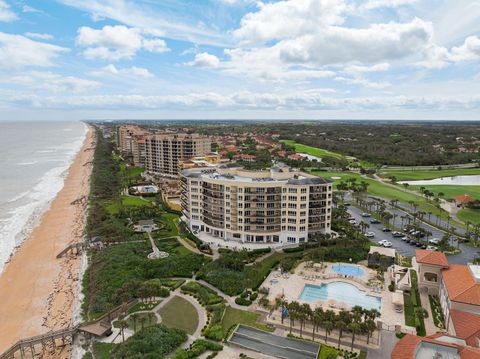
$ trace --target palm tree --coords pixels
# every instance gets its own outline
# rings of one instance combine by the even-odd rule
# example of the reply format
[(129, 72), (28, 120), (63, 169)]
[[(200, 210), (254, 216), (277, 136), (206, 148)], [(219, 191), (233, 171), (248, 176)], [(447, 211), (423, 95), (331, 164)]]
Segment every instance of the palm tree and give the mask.
[(340, 319), (335, 322), (335, 328), (339, 330), (338, 343), (338, 348), (340, 348), (340, 343), (343, 332), (347, 327), (347, 324), (342, 320)]
[(294, 322), (297, 316), (297, 312), (299, 307), (299, 303), (295, 301), (291, 301), (293, 302), (287, 304), (288, 311), (288, 315), (290, 320), (290, 335), (292, 332), (292, 327), (294, 326)]
[[(309, 304), (308, 303), (304, 303), (301, 307), (302, 319), (303, 325), (305, 325), (305, 321), (310, 319), (312, 316), (313, 312)], [(301, 325), (301, 333), (302, 331), (302, 323)]]
[(152, 324), (152, 320), (155, 320), (156, 323), (156, 317), (155, 313), (151, 312), (148, 312), (147, 314), (149, 325), (150, 327)]
[(140, 315), (140, 320), (141, 328), (143, 331), (145, 323), (147, 319), (143, 314), (141, 317)]
[(323, 322), (323, 326), (325, 330), (325, 343), (327, 343), (327, 338), (334, 326), (332, 321), (331, 320), (327, 320)]
[(362, 323), (367, 334), (367, 344), (369, 344), (369, 341), (371, 336), (375, 330), (376, 329), (376, 325), (373, 319), (368, 319)]
[(134, 333), (135, 333), (137, 329), (136, 325), (137, 327), (137, 321), (139, 317), (139, 314), (138, 313), (134, 313), (130, 315), (130, 317), (133, 322), (133, 327)]
[(122, 337), (122, 342), (124, 342), (125, 341), (124, 334), (125, 329), (128, 328), (128, 322), (125, 320), (123, 319), (118, 321), (120, 322), (118, 323)]
[(360, 330), (361, 328), (359, 323), (354, 322), (350, 324), (349, 323), (348, 328), (349, 330), (352, 334), (351, 351), (353, 351), (354, 342), (356, 333), (358, 333)]
[(313, 317), (312, 315), (313, 321), (313, 327), (312, 336), (312, 340), (314, 340), (315, 336), (315, 331), (320, 325), (323, 321), (324, 317), (324, 312), (322, 307), (317, 307), (313, 312)]

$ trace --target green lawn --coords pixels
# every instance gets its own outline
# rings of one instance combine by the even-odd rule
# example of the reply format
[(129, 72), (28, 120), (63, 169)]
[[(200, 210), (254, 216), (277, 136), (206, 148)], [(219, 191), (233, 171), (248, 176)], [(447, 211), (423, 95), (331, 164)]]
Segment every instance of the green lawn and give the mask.
[(396, 177), (397, 181), (414, 180), (427, 180), (441, 177), (445, 177), (465, 175), (480, 175), (480, 168), (470, 168), (466, 169), (462, 169), (428, 170), (414, 170), (410, 169), (406, 170), (393, 170), (381, 171), (380, 175), (384, 177), (392, 176)]
[[(124, 196), (121, 197), (123, 207), (124, 206), (129, 207), (150, 206), (151, 204), (149, 201), (144, 199), (140, 197)], [(109, 213), (112, 214), (118, 213), (120, 209), (119, 203), (115, 202), (107, 205), (106, 208)]]
[(174, 328), (181, 329), (191, 335), (194, 333), (197, 328), (199, 323), (199, 319), (197, 311), (193, 305), (188, 301), (180, 297), (175, 296), (164, 306), (158, 311), (162, 319), (162, 323), (168, 327)]
[(260, 316), (260, 314), (253, 312), (245, 311), (233, 308), (228, 306), (225, 311), (222, 321), (222, 329), (225, 336), (228, 331), (233, 325), (238, 324), (242, 324), (253, 327), (263, 330), (268, 331), (274, 331), (270, 327), (257, 323)]
[(330, 354), (331, 355), (335, 358), (339, 355), (339, 351), (335, 348), (323, 345), (321, 345), (320, 352), (318, 356), (318, 359), (329, 359)]
[(319, 157), (333, 157), (339, 159), (346, 159), (344, 158), (346, 157), (341, 154), (318, 148), (297, 143), (293, 140), (281, 140), (280, 142), (290, 146), (294, 147), (296, 152), (299, 153), (304, 153)]
[[(468, 195), (475, 199), (480, 199), (480, 186), (466, 186), (444, 185), (428, 185), (423, 187), (436, 194), (440, 192), (444, 193), (444, 199), (450, 199), (454, 197), (454, 196), (467, 194)], [(410, 186), (409, 189), (413, 189), (418, 190), (422, 186)]]
[(457, 217), (464, 222), (468, 221), (474, 224), (480, 224), (480, 210), (470, 209), (462, 209), (457, 212)]

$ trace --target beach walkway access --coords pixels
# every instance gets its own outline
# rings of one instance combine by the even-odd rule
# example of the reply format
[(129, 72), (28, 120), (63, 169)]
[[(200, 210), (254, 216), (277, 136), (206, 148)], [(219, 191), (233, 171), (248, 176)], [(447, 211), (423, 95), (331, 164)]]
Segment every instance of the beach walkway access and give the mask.
[(96, 337), (102, 337), (110, 334), (112, 331), (111, 321), (127, 310), (139, 301), (135, 299), (127, 303), (119, 306), (95, 320), (90, 322), (87, 322), (71, 327), (49, 332), (28, 338), (19, 340), (4, 352), (0, 354), (0, 359), (27, 359), (34, 358), (43, 353), (55, 353), (58, 348), (73, 344), (75, 337), (81, 334), (87, 338)]

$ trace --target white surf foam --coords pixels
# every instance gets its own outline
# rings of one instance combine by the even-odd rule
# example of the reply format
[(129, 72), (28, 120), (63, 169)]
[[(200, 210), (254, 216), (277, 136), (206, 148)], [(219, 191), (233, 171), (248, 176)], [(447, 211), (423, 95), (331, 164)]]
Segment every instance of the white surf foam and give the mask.
[(86, 134), (86, 126), (82, 137), (66, 146), (62, 146), (65, 150), (65, 156), (63, 161), (56, 167), (46, 172), (32, 188), (31, 190), (21, 193), (7, 203), (20, 202), (18, 207), (10, 211), (10, 216), (0, 223), (0, 272), (3, 270), (5, 263), (9, 261), (15, 250), (31, 232), (35, 226), (39, 224), (42, 214), (49, 208), (51, 203), (57, 194), (63, 187), (65, 177), (72, 162), (76, 154), (80, 149)]

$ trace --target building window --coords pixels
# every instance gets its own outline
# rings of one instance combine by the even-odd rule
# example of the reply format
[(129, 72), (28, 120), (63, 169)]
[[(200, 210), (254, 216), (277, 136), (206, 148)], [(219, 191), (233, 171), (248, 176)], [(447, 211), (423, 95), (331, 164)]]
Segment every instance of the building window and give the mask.
[(294, 237), (287, 237), (287, 242), (290, 243), (296, 243), (296, 238)]
[(431, 282), (435, 282), (436, 284), (437, 280), (437, 274), (433, 273), (430, 273), (426, 272), (425, 274), (424, 272), (424, 277), (425, 281)]

